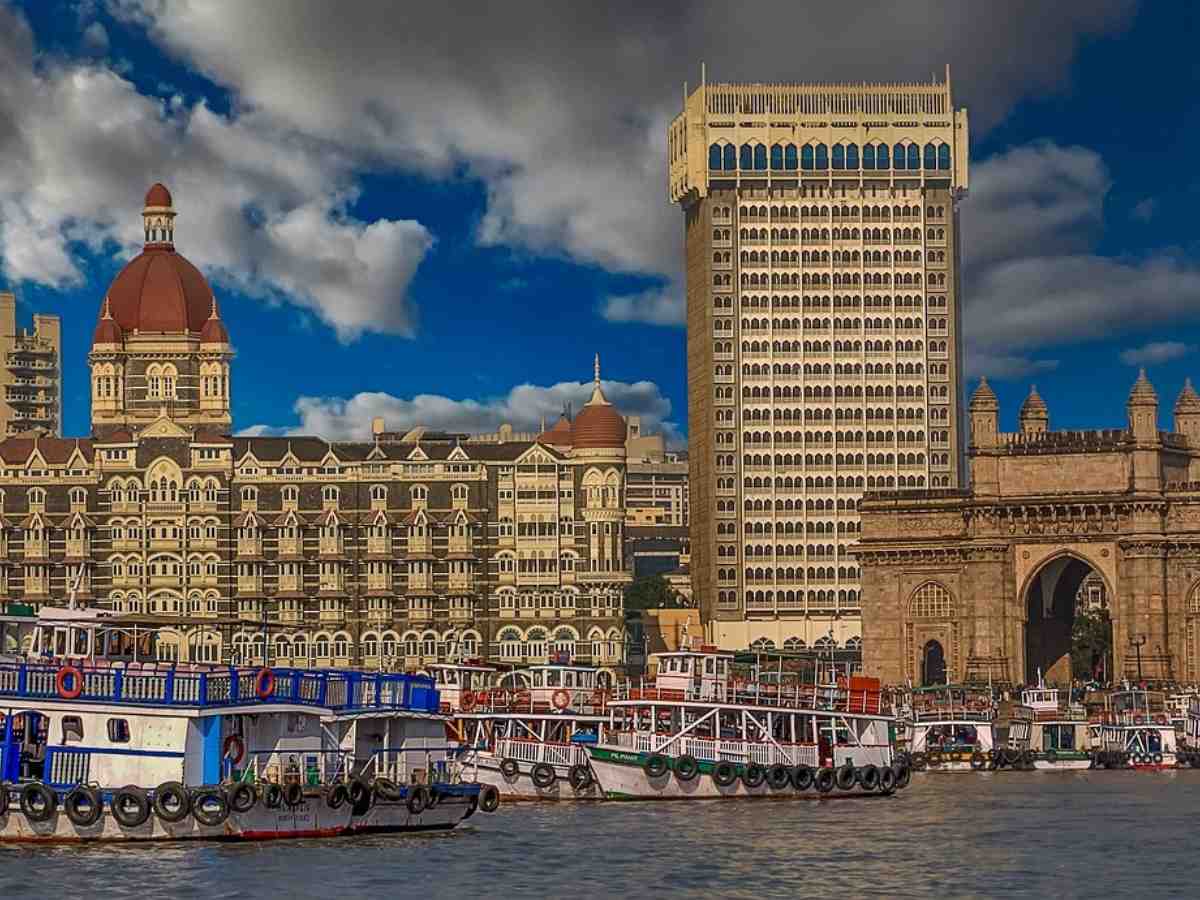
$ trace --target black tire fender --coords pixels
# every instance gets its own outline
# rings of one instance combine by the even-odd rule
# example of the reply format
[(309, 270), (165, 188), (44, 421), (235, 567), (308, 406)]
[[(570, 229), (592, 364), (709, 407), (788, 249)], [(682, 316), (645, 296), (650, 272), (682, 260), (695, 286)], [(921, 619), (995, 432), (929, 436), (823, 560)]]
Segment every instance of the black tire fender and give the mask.
[(519, 774), (520, 770), (519, 764), (515, 759), (509, 758), (504, 758), (500, 764), (500, 772), (507, 778), (514, 778)]
[(95, 825), (100, 819), (103, 814), (103, 798), (98, 789), (87, 785), (80, 784), (74, 787), (65, 797), (63, 803), (64, 812), (69, 820), (78, 827), (86, 828)]
[(576, 764), (571, 767), (568, 774), (568, 779), (571, 786), (576, 792), (586, 790), (592, 786), (594, 780), (591, 771), (588, 766), (581, 764)]
[(553, 767), (545, 762), (535, 764), (531, 772), (531, 779), (534, 785), (540, 789), (549, 789), (557, 782), (557, 776)]
[(36, 782), (23, 786), (19, 796), (19, 803), (21, 811), (29, 821), (38, 823), (47, 821), (54, 816), (57, 810), (58, 802), (57, 795), (46, 785)]
[(120, 826), (127, 828), (135, 828), (141, 826), (149, 819), (152, 809), (146, 792), (140, 788), (132, 785), (127, 785), (114, 792), (110, 805), (111, 814)]
[(813, 786), (814, 774), (812, 768), (806, 765), (798, 765), (792, 769), (791, 774), (792, 785), (796, 791), (805, 791), (809, 789)]
[(478, 803), (481, 810), (486, 813), (492, 813), (496, 811), (500, 804), (500, 794), (497, 788), (492, 785), (483, 785), (480, 790)]
[(224, 791), (218, 787), (202, 788), (196, 792), (192, 800), (192, 815), (196, 822), (203, 826), (210, 827), (215, 827), (224, 823), (228, 817), (230, 810), (229, 801)]
[(415, 785), (410, 788), (406, 801), (406, 805), (410, 815), (420, 815), (426, 808), (428, 804), (428, 792), (423, 785)]
[(228, 793), (229, 806), (233, 812), (241, 814), (249, 812), (257, 805), (259, 798), (258, 792), (254, 785), (250, 783), (243, 782), (232, 786)]
[(153, 802), (154, 810), (159, 819), (168, 823), (177, 823), (183, 821), (190, 813), (192, 809), (192, 798), (180, 782), (167, 782), (159, 785), (155, 790)]
[(819, 770), (815, 776), (814, 783), (818, 792), (824, 794), (830, 793), (836, 785), (836, 776), (835, 772), (832, 768), (824, 767)]

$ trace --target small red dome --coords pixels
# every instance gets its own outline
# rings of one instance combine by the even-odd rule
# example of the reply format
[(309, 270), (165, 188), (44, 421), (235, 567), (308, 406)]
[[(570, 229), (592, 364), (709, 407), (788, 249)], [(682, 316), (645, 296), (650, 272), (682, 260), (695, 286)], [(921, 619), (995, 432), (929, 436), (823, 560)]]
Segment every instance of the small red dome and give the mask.
[(120, 327), (116, 321), (110, 317), (105, 317), (100, 320), (94, 332), (93, 344), (121, 344), (123, 337), (122, 332)]
[[(611, 404), (606, 401), (598, 389), (591, 402), (585, 405), (574, 421), (572, 428), (573, 448), (578, 449), (624, 449), (627, 435), (627, 427), (625, 421)], [(596, 395), (599, 395), (601, 402), (596, 402)]]
[(229, 337), (227, 331), (221, 320), (216, 317), (210, 317), (205, 323), (200, 333), (200, 340), (202, 344), (229, 344)]
[(538, 442), (554, 446), (570, 446), (572, 442), (572, 426), (565, 416), (561, 416), (553, 427), (542, 432), (537, 438)]
[(145, 196), (145, 201), (144, 205), (148, 207), (169, 207), (173, 206), (172, 196), (169, 191), (162, 183), (157, 182), (150, 187)]
[(128, 263), (115, 278), (108, 291), (107, 297), (112, 317), (126, 334), (136, 331), (174, 334), (199, 333), (209, 319), (213, 305), (212, 291), (201, 272), (184, 257), (165, 247), (150, 247)]

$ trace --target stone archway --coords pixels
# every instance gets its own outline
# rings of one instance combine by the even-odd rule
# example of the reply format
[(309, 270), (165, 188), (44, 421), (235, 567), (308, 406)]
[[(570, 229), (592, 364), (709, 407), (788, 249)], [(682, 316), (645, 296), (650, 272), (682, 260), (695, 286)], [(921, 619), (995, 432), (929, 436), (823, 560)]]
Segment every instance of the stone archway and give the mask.
[[(1104, 589), (1111, 605), (1111, 588), (1101, 572), (1087, 560), (1070, 552), (1064, 552), (1047, 559), (1036, 569), (1027, 582), (1023, 594), (1025, 618), (1024, 637), (1024, 678), (1027, 683), (1036, 683), (1040, 676), (1047, 684), (1070, 685), (1072, 678), (1072, 654), (1076, 647), (1077, 601), (1081, 587), (1090, 576), (1104, 581)], [(1110, 670), (1110, 661), (1104, 667)]]

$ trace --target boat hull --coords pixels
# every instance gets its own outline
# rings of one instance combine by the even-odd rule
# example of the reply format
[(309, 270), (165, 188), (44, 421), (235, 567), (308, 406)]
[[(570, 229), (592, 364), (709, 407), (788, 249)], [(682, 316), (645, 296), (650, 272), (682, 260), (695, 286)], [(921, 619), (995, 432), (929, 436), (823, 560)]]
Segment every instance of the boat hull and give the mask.
[(60, 808), (45, 822), (30, 821), (13, 800), (8, 811), (0, 816), (0, 842), (44, 842), (51, 843), (203, 840), (252, 841), (348, 836), (362, 834), (419, 832), (451, 830), (476, 810), (476, 800), (473, 789), (467, 793), (441, 798), (436, 805), (415, 815), (410, 813), (404, 801), (379, 801), (363, 815), (354, 815), (348, 803), (336, 810), (330, 809), (322, 796), (308, 796), (295, 808), (267, 809), (260, 803), (246, 813), (231, 812), (221, 825), (202, 825), (191, 815), (176, 823), (165, 822), (153, 813), (141, 826), (128, 828), (118, 823), (107, 808), (96, 824), (83, 827), (74, 825)]
[(883, 797), (890, 795), (858, 789), (842, 790), (835, 788), (827, 793), (820, 793), (814, 788), (799, 792), (790, 785), (781, 789), (773, 789), (765, 783), (755, 787), (747, 787), (740, 778), (727, 786), (718, 785), (711, 776), (711, 764), (701, 763), (701, 775), (683, 782), (669, 769), (663, 776), (651, 777), (644, 769), (645, 755), (600, 747), (591, 749), (591, 765), (598, 779), (604, 799), (612, 800), (804, 799), (816, 800)]
[(594, 801), (603, 799), (603, 793), (594, 774), (591, 784), (582, 790), (576, 790), (571, 784), (569, 778), (570, 766), (550, 764), (555, 774), (555, 781), (546, 788), (537, 786), (532, 779), (532, 764), (523, 762), (519, 763), (520, 768), (517, 774), (511, 777), (504, 774), (500, 769), (501, 760), (490, 753), (482, 752), (467, 765), (471, 774), (479, 784), (495, 786), (503, 799), (518, 801)]

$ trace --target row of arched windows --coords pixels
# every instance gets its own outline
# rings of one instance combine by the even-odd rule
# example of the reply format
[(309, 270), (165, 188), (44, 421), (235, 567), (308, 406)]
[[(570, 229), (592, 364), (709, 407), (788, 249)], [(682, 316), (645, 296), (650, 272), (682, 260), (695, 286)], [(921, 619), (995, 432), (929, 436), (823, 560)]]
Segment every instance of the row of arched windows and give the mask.
[(890, 146), (881, 142), (871, 142), (861, 146), (852, 142), (837, 143), (830, 147), (823, 143), (811, 142), (800, 147), (790, 143), (767, 146), (758, 142), (744, 143), (739, 147), (727, 142), (712, 143), (709, 148), (709, 169), (713, 171), (746, 171), (845, 170), (937, 170), (948, 171), (951, 167), (951, 150), (948, 144), (938, 141), (926, 143), (923, 148), (917, 143), (902, 141)]

